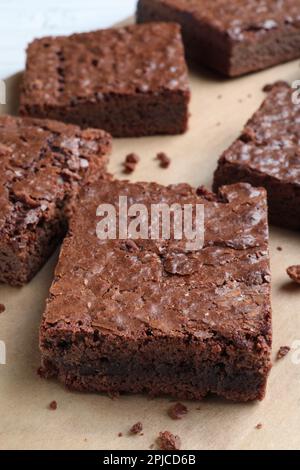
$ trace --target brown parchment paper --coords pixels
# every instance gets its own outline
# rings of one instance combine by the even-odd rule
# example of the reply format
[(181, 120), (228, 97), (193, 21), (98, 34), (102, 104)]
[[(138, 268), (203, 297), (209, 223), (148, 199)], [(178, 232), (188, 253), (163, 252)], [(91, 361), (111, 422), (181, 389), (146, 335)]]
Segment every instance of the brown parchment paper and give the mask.
[[(300, 346), (280, 361), (274, 363), (265, 400), (259, 403), (235, 404), (214, 398), (209, 398), (202, 402), (188, 402), (189, 415), (179, 421), (172, 421), (166, 413), (171, 403), (168, 398), (150, 400), (143, 396), (123, 396), (114, 400), (102, 395), (71, 393), (56, 381), (45, 381), (36, 374), (39, 365), (38, 334), (40, 319), (53, 274), (56, 256), (53, 257), (31, 283), (23, 288), (0, 287), (0, 303), (5, 303), (6, 311), (0, 315), (0, 341), (5, 342), (7, 356), (5, 365), (0, 365), (0, 449), (149, 449), (160, 431), (168, 430), (181, 436), (183, 449), (296, 449), (300, 447)], [(291, 82), (300, 78), (300, 64), (296, 61), (239, 79), (225, 80), (205, 70), (190, 73), (192, 92), (190, 130), (183, 136), (160, 137), (133, 139), (115, 139), (110, 170), (123, 179), (121, 163), (129, 152), (136, 152), (142, 157), (131, 180), (153, 180), (164, 184), (182, 182), (211, 185), (212, 176), (219, 155), (238, 135), (246, 121), (258, 107), (264, 98), (263, 85), (281, 79)], [(271, 227), (270, 244), (273, 281), (273, 322), (274, 336), (273, 357), (282, 345), (297, 346), (296, 340), (300, 340), (300, 288), (290, 282), (284, 270), (290, 265), (300, 263), (300, 233)], [(0, 112), (15, 112), (19, 74), (7, 80), (8, 104), (0, 107)], [(160, 169), (154, 159), (158, 151), (165, 151), (173, 160), (168, 170)], [(143, 421), (144, 436), (128, 436), (128, 430), (136, 421)], [(57, 400), (57, 411), (50, 411), (47, 407), (52, 400)], [(263, 423), (260, 431), (254, 427), (259, 423)], [(276, 250), (279, 245), (283, 251)]]

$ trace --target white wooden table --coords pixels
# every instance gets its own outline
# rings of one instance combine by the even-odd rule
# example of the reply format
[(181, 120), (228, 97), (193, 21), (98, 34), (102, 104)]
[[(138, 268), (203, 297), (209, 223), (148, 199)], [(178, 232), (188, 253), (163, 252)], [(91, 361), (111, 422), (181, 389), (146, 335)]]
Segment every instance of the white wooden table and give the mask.
[(26, 46), (33, 38), (48, 35), (70, 34), (74, 32), (87, 31), (107, 27), (133, 14), (135, 10), (136, 0), (26, 0), (0, 0), (0, 78), (6, 78), (24, 68)]

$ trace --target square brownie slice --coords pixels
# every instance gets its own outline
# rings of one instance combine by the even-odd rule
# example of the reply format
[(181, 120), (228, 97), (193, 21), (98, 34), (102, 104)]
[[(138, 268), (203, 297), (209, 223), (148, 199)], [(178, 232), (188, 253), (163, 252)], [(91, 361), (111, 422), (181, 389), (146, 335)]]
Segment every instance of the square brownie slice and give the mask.
[[(166, 394), (183, 399), (201, 399), (210, 392), (239, 402), (264, 398), (267, 377), (270, 367), (271, 327), (270, 284), (266, 195), (264, 189), (256, 189), (245, 183), (224, 187), (216, 195), (205, 190), (200, 193), (186, 184), (164, 187), (154, 183), (131, 183), (114, 181), (87, 187), (81, 197), (79, 207), (72, 220), (70, 232), (64, 242), (40, 330), (40, 343), (43, 371), (46, 376), (56, 376), (70, 388), (75, 390), (115, 394), (120, 392), (147, 393), (154, 395)], [(162, 201), (167, 204), (205, 204), (205, 244), (201, 250), (187, 252), (184, 240), (119, 240), (99, 240), (96, 235), (96, 211), (98, 204), (111, 204), (118, 210), (119, 195), (127, 197), (130, 204), (144, 204), (147, 208)]]
[(141, 23), (149, 21), (175, 21), (181, 25), (187, 55), (192, 59), (200, 64), (205, 65), (227, 76), (238, 76), (289, 61), (300, 57), (300, 11), (299, 0), (212, 0), (139, 0), (137, 12), (137, 21)]
[(262, 186), (267, 188), (270, 222), (285, 227), (300, 230), (300, 106), (293, 98), (294, 90), (287, 84), (283, 82), (276, 82), (260, 108), (247, 123), (242, 133), (229, 149), (224, 152), (219, 161), (214, 177), (214, 186), (215, 190), (222, 185), (242, 181), (248, 182), (255, 186)]
[(27, 53), (27, 62), (21, 97), (20, 114), (35, 117), (48, 117), (80, 125), (82, 127), (92, 127), (104, 129), (117, 137), (145, 136), (159, 134), (178, 134), (186, 131), (188, 118), (188, 105), (190, 94), (182, 40), (179, 25), (167, 23), (160, 24), (134, 25), (117, 29), (110, 29), (73, 35), (68, 37), (51, 37), (34, 40), (29, 46)]
[(0, 180), (0, 282), (16, 285), (21, 285), (29, 281), (52, 253), (66, 231), (68, 218), (73, 208), (78, 191), (82, 184), (100, 178), (104, 172), (111, 143), (111, 137), (103, 131), (89, 129), (82, 131), (78, 127), (48, 120), (41, 120), (0, 116), (0, 157), (2, 168)]

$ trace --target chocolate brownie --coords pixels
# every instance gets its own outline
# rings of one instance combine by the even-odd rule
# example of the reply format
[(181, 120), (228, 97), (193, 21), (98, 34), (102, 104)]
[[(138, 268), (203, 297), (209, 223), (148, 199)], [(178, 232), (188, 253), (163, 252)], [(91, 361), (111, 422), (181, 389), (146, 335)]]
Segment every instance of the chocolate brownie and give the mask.
[(175, 0), (139, 0), (137, 12), (137, 22), (160, 21), (173, 21), (181, 24), (187, 56), (200, 64), (205, 65), (227, 76), (238, 76), (263, 69), (277, 64), (295, 59), (300, 57), (300, 9), (299, 0)]
[(292, 90), (288, 84), (278, 83), (273, 88), (260, 108), (248, 122), (241, 135), (221, 157), (214, 178), (214, 186), (215, 190), (222, 185), (242, 181), (248, 182), (255, 186), (262, 186), (266, 188), (268, 193), (270, 222), (275, 224), (294, 229), (300, 230), (300, 129), (299, 125), (300, 119), (300, 105), (293, 102)]
[(106, 155), (110, 148), (111, 137), (103, 131), (89, 129), (81, 131), (78, 127), (48, 120), (41, 120), (0, 116), (0, 156), (2, 168), (0, 180), (0, 282), (16, 285), (21, 285), (29, 281), (52, 253), (66, 231), (67, 221), (80, 186), (84, 183), (100, 177), (104, 171), (106, 162)]
[(102, 128), (117, 137), (142, 136), (160, 134), (178, 134), (186, 131), (188, 118), (188, 105), (190, 94), (182, 40), (179, 25), (167, 23), (143, 25), (133, 25), (117, 29), (101, 30), (89, 33), (75, 34), (68, 37), (49, 37), (35, 40), (28, 46), (27, 63), (22, 90), (20, 113), (34, 117), (48, 117), (88, 127)]
[[(239, 402), (264, 398), (267, 377), (270, 367), (271, 327), (270, 284), (266, 195), (264, 189), (256, 189), (247, 184), (239, 184), (222, 188), (216, 195), (205, 192), (197, 197), (196, 190), (185, 184), (164, 187), (154, 183), (104, 182), (100, 185), (87, 186), (81, 197), (78, 209), (73, 217), (69, 234), (64, 242), (40, 329), (40, 343), (44, 375), (57, 377), (71, 389), (82, 391), (96, 391), (114, 394), (121, 392), (148, 393), (153, 396), (166, 394), (182, 399), (202, 399), (210, 392)], [(119, 195), (127, 196), (131, 204), (145, 204), (150, 211), (150, 203), (204, 204), (205, 208), (205, 243), (202, 249), (188, 252), (185, 240), (144, 239), (134, 240), (99, 240), (96, 235), (96, 210), (99, 203), (111, 204), (118, 210)]]

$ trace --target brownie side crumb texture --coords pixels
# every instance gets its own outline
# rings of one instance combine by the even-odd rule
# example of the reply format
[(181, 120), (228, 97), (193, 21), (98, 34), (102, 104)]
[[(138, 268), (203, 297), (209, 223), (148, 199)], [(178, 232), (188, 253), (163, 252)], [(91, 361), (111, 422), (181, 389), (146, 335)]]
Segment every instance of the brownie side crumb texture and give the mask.
[(287, 268), (287, 273), (288, 275), (295, 283), (300, 284), (300, 265), (295, 265), (293, 266), (289, 266), (291, 267)]
[(300, 57), (299, 0), (284, 0), (280, 1), (268, 0), (170, 0), (139, 0), (137, 10), (137, 21), (141, 23), (156, 21), (171, 21), (179, 23), (182, 27), (183, 38), (187, 57), (198, 64), (207, 66), (227, 76), (237, 76), (256, 71), (295, 59)]
[(278, 351), (276, 356), (276, 360), (281, 360), (283, 358), (290, 352), (291, 348), (288, 346), (281, 346)]
[(157, 439), (157, 444), (160, 450), (180, 450), (181, 448), (181, 440), (179, 436), (175, 435), (168, 431), (164, 431), (159, 433), (159, 437)]
[(136, 25), (65, 36), (37, 39), (29, 45), (20, 102), (20, 113), (31, 117), (52, 118), (86, 127), (91, 127), (104, 129), (116, 137), (132, 137), (163, 134), (179, 134), (185, 132), (187, 128), (190, 93), (182, 39), (179, 25), (167, 23), (157, 23), (146, 25)]
[(277, 225), (298, 230), (300, 229), (300, 152), (299, 135), (300, 105), (293, 102), (293, 89), (285, 83), (277, 84), (271, 90), (259, 109), (248, 122), (239, 138), (223, 154), (219, 160), (218, 166), (214, 176), (214, 190), (223, 185), (244, 181), (256, 186), (267, 188), (270, 223)]
[(53, 121), (0, 116), (0, 156), (3, 170), (1, 174), (0, 197), (1, 206), (0, 215), (0, 282), (21, 286), (32, 278), (52, 253), (65, 234), (69, 217), (73, 211), (79, 189), (86, 183), (96, 180), (104, 174), (111, 143), (111, 137), (103, 131), (88, 129), (83, 131), (76, 127)]
[[(271, 328), (270, 281), (266, 195), (264, 190), (241, 184), (225, 187), (214, 195), (203, 190), (203, 196), (197, 196), (196, 190), (185, 184), (165, 187), (154, 183), (131, 183), (124, 181), (103, 181), (101, 185), (88, 186), (83, 192), (68, 235), (64, 241), (40, 330), (40, 343), (43, 364), (48, 376), (56, 376), (69, 388), (83, 391), (147, 393), (151, 396), (170, 395), (180, 400), (204, 398), (210, 392), (232, 400), (245, 401), (263, 398), (270, 366)], [(131, 203), (145, 204), (149, 208), (163, 200), (166, 204), (205, 204), (205, 247), (195, 252), (186, 250), (186, 240), (117, 240), (101, 240), (96, 237), (96, 209), (100, 203), (111, 204), (117, 208), (120, 195), (128, 197)]]

